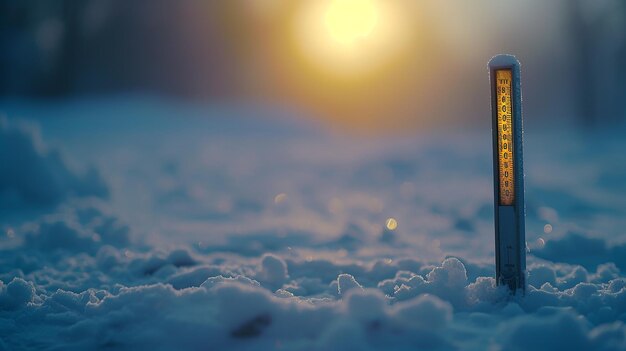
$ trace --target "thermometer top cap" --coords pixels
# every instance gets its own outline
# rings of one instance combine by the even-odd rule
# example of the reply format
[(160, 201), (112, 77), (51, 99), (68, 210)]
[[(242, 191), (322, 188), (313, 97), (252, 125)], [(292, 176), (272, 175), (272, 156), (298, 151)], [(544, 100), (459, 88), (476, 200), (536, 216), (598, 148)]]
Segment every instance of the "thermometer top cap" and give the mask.
[(516, 58), (515, 56), (506, 54), (501, 54), (495, 56), (491, 58), (488, 65), (490, 68), (509, 67), (520, 67), (520, 63)]

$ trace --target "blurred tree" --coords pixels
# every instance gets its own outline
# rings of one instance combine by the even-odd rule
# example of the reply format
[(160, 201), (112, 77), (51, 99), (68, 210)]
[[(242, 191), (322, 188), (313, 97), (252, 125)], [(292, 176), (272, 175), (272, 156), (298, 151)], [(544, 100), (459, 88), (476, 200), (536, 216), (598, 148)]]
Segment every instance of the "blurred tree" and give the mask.
[(237, 82), (236, 76), (238, 57), (233, 51), (237, 43), (229, 43), (227, 31), (235, 27), (237, 18), (227, 17), (231, 24), (227, 27), (222, 19), (227, 7), (220, 2), (150, 0), (122, 1), (96, 0), (76, 1), (72, 0), (50, 1), (0, 1), (0, 75), (0, 94), (51, 96), (57, 95), (127, 91), (136, 89), (169, 93), (184, 96), (226, 94)]
[(566, 2), (570, 26), (571, 40), (576, 78), (575, 89), (578, 119), (583, 127), (592, 127), (600, 125), (599, 121), (614, 122), (626, 119), (626, 2), (615, 0), (601, 0), (595, 1), (571, 0)]

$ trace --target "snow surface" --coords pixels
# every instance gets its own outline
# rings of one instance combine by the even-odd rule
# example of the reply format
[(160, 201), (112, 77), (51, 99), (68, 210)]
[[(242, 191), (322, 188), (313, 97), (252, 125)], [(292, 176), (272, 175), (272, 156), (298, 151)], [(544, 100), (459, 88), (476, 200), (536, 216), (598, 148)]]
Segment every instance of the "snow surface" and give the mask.
[[(58, 350), (108, 349), (139, 350), (421, 350), (626, 350), (626, 162), (624, 128), (583, 134), (569, 127), (559, 133), (528, 124), (525, 136), (528, 261), (528, 290), (526, 296), (512, 296), (494, 283), (493, 226), (490, 120), (475, 130), (419, 133), (411, 137), (347, 137), (328, 134), (288, 112), (245, 107), (192, 105), (136, 97), (53, 103), (2, 101), (0, 108), (8, 117), (0, 120), (0, 311), (0, 350), (31, 349)], [(399, 222), (396, 231), (383, 228), (391, 216)]]

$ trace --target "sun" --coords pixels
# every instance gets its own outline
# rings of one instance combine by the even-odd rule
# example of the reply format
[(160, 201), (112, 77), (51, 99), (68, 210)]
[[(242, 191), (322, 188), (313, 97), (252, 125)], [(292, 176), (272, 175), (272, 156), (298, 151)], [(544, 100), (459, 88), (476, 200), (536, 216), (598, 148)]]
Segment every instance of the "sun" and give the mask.
[(361, 38), (365, 38), (372, 32), (376, 25), (378, 20), (378, 16), (374, 1), (370, 0), (334, 0), (329, 6), (325, 18), (325, 24), (332, 38), (338, 42), (344, 44), (351, 44)]
[(300, 0), (297, 12), (293, 17), (294, 42), (302, 58), (318, 71), (326, 73), (330, 76), (341, 79), (345, 78), (352, 79), (373, 74), (381, 67), (395, 58), (411, 35), (407, 25), (406, 12), (400, 4), (394, 1), (370, 0)]

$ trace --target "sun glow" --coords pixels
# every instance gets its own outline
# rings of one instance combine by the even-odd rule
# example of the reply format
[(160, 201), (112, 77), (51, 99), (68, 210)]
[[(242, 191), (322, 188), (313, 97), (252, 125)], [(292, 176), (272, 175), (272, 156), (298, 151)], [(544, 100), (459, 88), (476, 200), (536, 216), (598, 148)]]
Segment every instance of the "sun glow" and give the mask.
[(364, 38), (369, 35), (377, 24), (378, 16), (376, 9), (375, 4), (372, 0), (334, 0), (330, 5), (325, 15), (326, 26), (333, 39), (342, 44), (351, 44), (360, 38)]
[(368, 74), (396, 58), (406, 42), (411, 36), (411, 32), (408, 28), (409, 21), (405, 18), (400, 3), (377, 0), (302, 0), (298, 13), (294, 17), (294, 37), (296, 46), (305, 60), (318, 70), (330, 73), (337, 77)]

